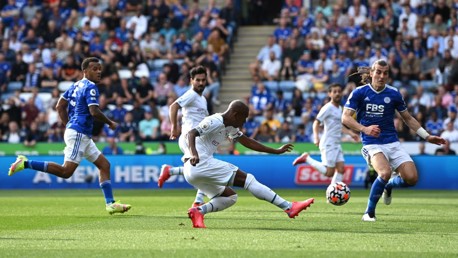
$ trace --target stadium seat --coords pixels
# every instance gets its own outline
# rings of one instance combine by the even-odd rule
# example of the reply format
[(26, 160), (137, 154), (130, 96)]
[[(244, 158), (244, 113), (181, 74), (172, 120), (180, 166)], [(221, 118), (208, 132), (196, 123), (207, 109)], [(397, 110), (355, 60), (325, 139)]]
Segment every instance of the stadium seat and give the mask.
[(24, 93), (20, 93), (19, 98), (20, 96), (21, 101), (26, 102), (32, 95), (32, 93), (28, 92), (22, 92)]
[(126, 69), (121, 69), (123, 70), (119, 70), (118, 73), (120, 79), (130, 79), (132, 77), (132, 73), (131, 71)]
[(61, 81), (60, 83), (59, 81), (58, 87), (59, 91), (64, 92), (70, 88), (73, 84), (73, 82), (71, 81)]
[(129, 104), (124, 104), (123, 107), (124, 108), (128, 111), (131, 111), (133, 109), (133, 105)]
[(147, 77), (148, 79), (150, 78), (150, 74), (148, 70), (140, 69), (142, 70), (136, 70), (134, 76), (139, 78), (143, 77)]
[(21, 90), (23, 86), (23, 83), (20, 81), (12, 81), (8, 83), (7, 87), (7, 91), (9, 92), (13, 92), (17, 90)]
[(293, 91), (284, 91), (283, 94), (284, 99), (288, 101), (291, 101), (293, 97), (294, 94)]
[(274, 93), (279, 89), (278, 86), (278, 82), (276, 81), (263, 81), (263, 83), (268, 90), (272, 93)]
[(289, 91), (293, 92), (296, 87), (295, 82), (293, 81), (280, 81), (279, 86), (280, 90), (281, 90), (285, 92)]
[(52, 103), (51, 102), (52, 98), (52, 94), (48, 92), (40, 92), (42, 93), (38, 93), (38, 96), (42, 101), (45, 109), (48, 109)]

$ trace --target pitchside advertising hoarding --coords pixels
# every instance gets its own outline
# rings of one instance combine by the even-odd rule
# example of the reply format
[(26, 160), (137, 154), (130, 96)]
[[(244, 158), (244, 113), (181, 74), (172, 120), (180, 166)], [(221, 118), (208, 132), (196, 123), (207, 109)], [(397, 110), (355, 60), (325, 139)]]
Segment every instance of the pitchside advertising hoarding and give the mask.
[[(261, 182), (272, 188), (286, 188), (290, 189), (309, 188), (323, 188), (329, 184), (330, 179), (321, 174), (307, 164), (296, 166), (291, 165), (296, 156), (292, 155), (221, 155), (216, 157), (238, 166), (243, 171), (251, 173)], [(0, 174), (0, 189), (79, 189), (98, 188), (98, 170), (89, 162), (83, 161), (70, 179), (63, 179), (44, 173), (31, 170), (25, 170), (9, 177), (6, 170), (16, 157), (0, 157), (0, 166), (6, 169)], [(115, 188), (133, 189), (138, 188), (148, 188), (153, 189), (157, 188), (157, 182), (162, 164), (181, 165), (180, 155), (125, 155), (121, 156), (107, 156), (111, 163), (111, 179)], [(432, 156), (415, 156), (414, 160), (419, 171), (419, 180), (416, 188), (423, 189), (451, 189), (458, 190), (458, 157)], [(367, 166), (361, 156), (357, 155), (345, 155), (346, 163), (344, 181), (352, 187), (363, 188)], [(165, 189), (192, 188), (181, 176), (172, 176), (164, 186)], [(64, 161), (62, 156), (34, 156), (33, 160), (52, 161), (60, 164)], [(319, 160), (319, 156), (313, 155), (311, 156)]]

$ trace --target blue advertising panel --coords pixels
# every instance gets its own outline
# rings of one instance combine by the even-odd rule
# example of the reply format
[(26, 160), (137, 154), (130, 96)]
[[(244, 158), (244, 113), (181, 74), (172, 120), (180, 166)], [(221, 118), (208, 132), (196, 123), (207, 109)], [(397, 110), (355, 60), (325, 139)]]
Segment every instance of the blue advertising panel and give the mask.
[[(261, 182), (272, 188), (291, 188), (323, 187), (329, 185), (330, 179), (322, 175), (310, 166), (305, 164), (295, 167), (291, 165), (296, 156), (290, 155), (243, 155), (239, 156), (223, 155), (217, 157), (238, 166), (243, 171), (251, 173)], [(177, 166), (181, 165), (180, 155), (123, 155), (107, 157), (111, 163), (111, 180), (115, 188), (157, 188), (157, 183), (162, 163)], [(83, 161), (70, 179), (62, 179), (49, 174), (27, 169), (16, 174), (9, 178), (5, 169), (0, 175), (0, 189), (77, 189), (98, 188), (98, 171), (96, 167), (87, 161)], [(434, 156), (414, 156), (413, 158), (419, 171), (419, 180), (416, 188), (423, 189), (451, 189), (458, 190), (458, 175), (457, 171), (458, 157)], [(363, 187), (367, 167), (362, 157), (346, 155), (346, 163), (344, 181), (352, 187)], [(192, 188), (181, 176), (173, 176), (164, 185), (164, 189), (179, 188)], [(61, 164), (64, 158), (60, 156), (34, 156), (34, 160), (51, 161)], [(0, 157), (0, 165), (7, 169), (15, 157)], [(313, 158), (319, 159), (318, 155)]]

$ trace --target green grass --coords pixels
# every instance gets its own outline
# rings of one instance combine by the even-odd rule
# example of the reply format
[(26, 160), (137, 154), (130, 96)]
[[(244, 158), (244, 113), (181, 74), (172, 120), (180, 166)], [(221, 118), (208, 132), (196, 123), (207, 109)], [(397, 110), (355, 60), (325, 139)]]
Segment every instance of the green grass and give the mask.
[(392, 257), (458, 257), (458, 191), (421, 191), (417, 190), (395, 191), (392, 205), (386, 206), (381, 202), (377, 211), (378, 220), (374, 224), (360, 221), (366, 203), (368, 192), (364, 190), (353, 190), (350, 202), (342, 207), (336, 207), (325, 203), (323, 190), (277, 190), (280, 195), (289, 200), (300, 200), (311, 197), (317, 198), (314, 205), (295, 219), (289, 219), (284, 212), (269, 203), (257, 200), (244, 190), (239, 190), (239, 199), (236, 205), (224, 211), (206, 215), (207, 229), (193, 229), (187, 215), (187, 210), (193, 200), (195, 192), (190, 190), (115, 190), (116, 197), (134, 207), (127, 213), (110, 216), (105, 211), (101, 192), (94, 190), (49, 190), (45, 191), (0, 191), (0, 257), (215, 257)]

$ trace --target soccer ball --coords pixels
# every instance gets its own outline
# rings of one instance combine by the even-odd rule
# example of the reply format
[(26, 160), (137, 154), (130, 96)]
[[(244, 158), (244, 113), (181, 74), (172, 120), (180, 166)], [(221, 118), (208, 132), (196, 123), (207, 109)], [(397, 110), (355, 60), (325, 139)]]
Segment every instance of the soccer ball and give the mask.
[(338, 206), (345, 205), (343, 204), (347, 203), (350, 198), (350, 189), (345, 183), (341, 182), (338, 182), (333, 184), (329, 185), (326, 191), (326, 197), (329, 203)]

